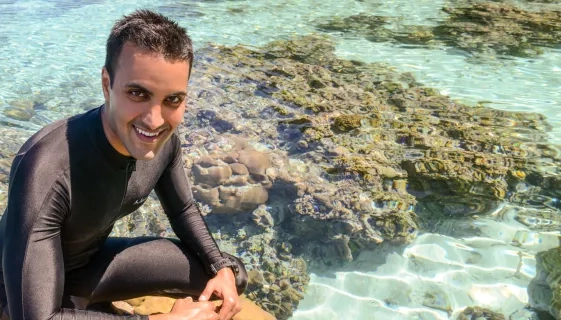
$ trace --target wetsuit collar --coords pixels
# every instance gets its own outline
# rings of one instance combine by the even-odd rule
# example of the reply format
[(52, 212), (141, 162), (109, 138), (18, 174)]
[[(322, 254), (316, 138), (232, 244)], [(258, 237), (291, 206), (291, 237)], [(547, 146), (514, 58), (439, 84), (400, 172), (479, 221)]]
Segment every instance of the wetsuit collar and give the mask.
[(103, 155), (109, 163), (111, 165), (119, 169), (127, 169), (128, 165), (131, 164), (134, 166), (136, 161), (133, 157), (123, 155), (117, 151), (113, 147), (108, 140), (104, 132), (103, 127), (101, 115), (103, 105), (91, 111), (93, 112), (92, 117), (91, 117), (93, 132), (93, 137), (94, 143), (97, 148)]

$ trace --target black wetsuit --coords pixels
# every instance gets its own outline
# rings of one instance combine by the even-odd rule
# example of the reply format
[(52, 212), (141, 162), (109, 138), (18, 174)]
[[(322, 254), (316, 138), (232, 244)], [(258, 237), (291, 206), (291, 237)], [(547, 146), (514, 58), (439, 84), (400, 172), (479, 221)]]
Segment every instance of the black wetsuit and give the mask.
[[(0, 222), (0, 242), (2, 246), (2, 266), (4, 291), (0, 284), (1, 303), (7, 306), (12, 320), (27, 319), (121, 319), (126, 317), (85, 310), (84, 306), (104, 301), (114, 301), (146, 295), (200, 295), (210, 277), (209, 266), (231, 256), (221, 252), (214, 241), (193, 199), (189, 183), (184, 171), (179, 138), (174, 134), (152, 161), (139, 161), (119, 154), (110, 144), (103, 131), (100, 107), (80, 115), (50, 124), (31, 137), (22, 147), (13, 162), (10, 174), (8, 206)], [(174, 231), (180, 240), (153, 237), (127, 238), (108, 237), (116, 221), (140, 207), (152, 190), (156, 192)], [(244, 290), (248, 277), (240, 261), (236, 258), (240, 271), (236, 279), (239, 293)]]

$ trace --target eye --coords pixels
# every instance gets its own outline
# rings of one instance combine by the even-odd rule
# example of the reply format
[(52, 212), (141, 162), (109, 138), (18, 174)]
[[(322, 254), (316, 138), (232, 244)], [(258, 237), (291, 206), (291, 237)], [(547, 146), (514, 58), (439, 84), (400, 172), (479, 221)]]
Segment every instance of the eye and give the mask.
[(170, 96), (172, 97), (168, 97), (167, 100), (170, 104), (175, 104), (173, 105), (181, 103), (183, 99), (181, 98), (183, 97), (177, 96)]
[(132, 90), (128, 92), (130, 93), (129, 94), (134, 97), (142, 98), (145, 97), (145, 93), (141, 91), (137, 90)]

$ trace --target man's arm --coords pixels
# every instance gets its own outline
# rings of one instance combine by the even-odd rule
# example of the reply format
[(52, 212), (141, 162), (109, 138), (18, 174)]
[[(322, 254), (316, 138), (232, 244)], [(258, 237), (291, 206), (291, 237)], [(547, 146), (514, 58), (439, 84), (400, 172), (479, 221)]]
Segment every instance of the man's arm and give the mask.
[[(8, 204), (5, 214), (5, 227), (2, 262), (2, 266), (10, 316), (11, 319), (42, 320), (50, 319), (71, 320), (97, 320), (124, 319), (128, 317), (79, 310), (61, 309), (64, 290), (64, 263), (61, 244), (61, 226), (69, 209), (69, 191), (63, 177), (49, 177), (51, 170), (48, 163), (38, 167), (32, 155), (18, 155), (12, 166)], [(135, 315), (134, 319), (144, 319)]]
[(212, 276), (200, 296), (199, 301), (208, 301), (211, 295), (215, 294), (224, 301), (218, 318), (222, 320), (229, 319), (241, 310), (236, 284), (236, 279), (233, 271), (226, 267), (231, 266), (232, 261), (222, 255), (209, 230), (193, 198), (191, 187), (184, 169), (180, 145), (178, 137), (174, 135), (172, 141), (174, 148), (174, 157), (156, 185), (156, 191), (164, 209), (169, 217), (172, 228), (183, 243), (195, 251), (201, 259)]
[(172, 228), (180, 240), (187, 246), (196, 252), (203, 262), (208, 271), (210, 266), (219, 264), (224, 258), (212, 236), (193, 198), (190, 184), (185, 172), (182, 157), (179, 138), (173, 135), (169, 142), (173, 144), (174, 152), (173, 159), (164, 172), (157, 184), (155, 190), (165, 211), (169, 218)]

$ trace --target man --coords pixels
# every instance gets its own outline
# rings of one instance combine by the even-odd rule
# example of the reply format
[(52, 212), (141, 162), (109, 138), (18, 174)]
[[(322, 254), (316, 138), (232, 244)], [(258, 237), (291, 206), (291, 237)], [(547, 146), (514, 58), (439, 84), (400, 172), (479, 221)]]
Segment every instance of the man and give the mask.
[[(240, 310), (238, 297), (247, 285), (247, 274), (240, 260), (219, 251), (192, 197), (189, 183), (184, 171), (179, 138), (173, 133), (184, 117), (186, 93), (193, 57), (191, 41), (184, 29), (161, 15), (141, 9), (115, 23), (108, 40), (106, 62), (101, 74), (105, 104), (86, 113), (52, 123), (38, 132), (23, 145), (12, 164), (9, 186), (8, 206), (0, 222), (0, 239), (2, 247), (3, 298), (4, 314), (13, 320), (74, 319), (118, 319), (126, 317), (91, 310), (94, 306), (113, 301), (148, 295), (198, 296), (198, 303), (189, 298), (177, 300), (172, 313), (132, 318), (139, 319), (229, 319)], [(157, 194), (174, 231), (180, 240), (153, 237), (119, 238), (108, 237), (117, 220), (139, 208), (153, 189)], [(219, 311), (209, 300), (213, 294), (224, 301)]]

